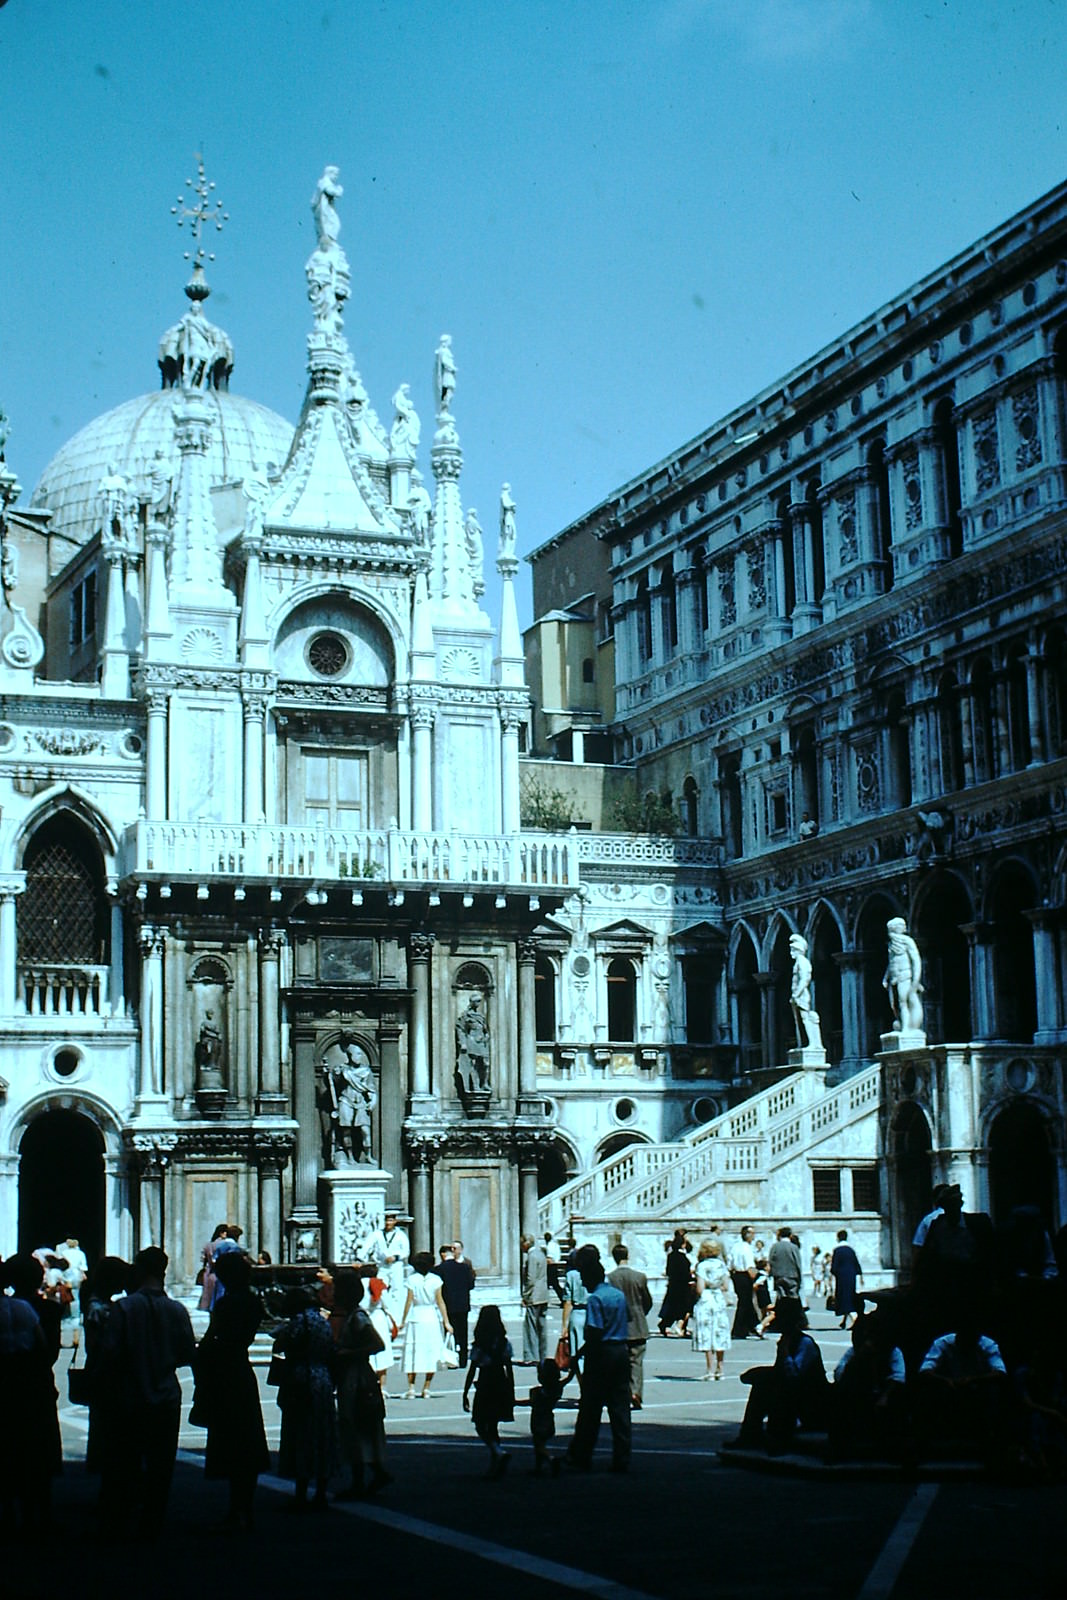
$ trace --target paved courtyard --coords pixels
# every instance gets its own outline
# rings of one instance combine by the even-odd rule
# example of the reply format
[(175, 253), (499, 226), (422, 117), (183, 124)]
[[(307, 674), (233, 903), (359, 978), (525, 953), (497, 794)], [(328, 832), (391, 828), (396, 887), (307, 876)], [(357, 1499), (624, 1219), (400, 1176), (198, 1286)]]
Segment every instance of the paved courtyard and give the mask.
[[(538, 1600), (572, 1593), (618, 1600), (821, 1596), (854, 1600), (964, 1600), (1064, 1600), (1067, 1570), (1059, 1528), (1062, 1488), (1031, 1489), (965, 1480), (935, 1484), (758, 1474), (718, 1462), (717, 1447), (736, 1432), (746, 1393), (737, 1376), (745, 1367), (773, 1358), (774, 1342), (750, 1340), (730, 1351), (723, 1383), (699, 1382), (703, 1361), (684, 1340), (654, 1338), (648, 1346), (645, 1408), (635, 1418), (633, 1466), (626, 1478), (609, 1474), (606, 1426), (592, 1474), (536, 1479), (522, 1420), (504, 1430), (514, 1439), (510, 1470), (502, 1482), (484, 1481), (485, 1453), (460, 1405), (462, 1374), (438, 1373), (430, 1401), (404, 1401), (400, 1372), (391, 1374), (388, 1426), (390, 1464), (397, 1481), (376, 1503), (333, 1507), (325, 1516), (292, 1517), (284, 1512), (291, 1486), (275, 1478), (261, 1479), (254, 1536), (237, 1540), (213, 1532), (224, 1510), (225, 1487), (206, 1482), (202, 1471), (203, 1430), (183, 1426), (167, 1539), (162, 1546), (119, 1552), (94, 1540), (92, 1509), (94, 1484), (83, 1472), (86, 1412), (63, 1406), (62, 1421), (68, 1466), (56, 1489), (56, 1551), (7, 1550), (3, 1591), (17, 1597), (54, 1594), (57, 1560), (88, 1595), (112, 1588), (119, 1572), (132, 1573), (153, 1599), (221, 1585), (231, 1594), (292, 1597), (348, 1585), (372, 1584), (390, 1600), (432, 1595)], [(825, 1314), (812, 1319), (828, 1368), (838, 1359), (846, 1338)], [(272, 1389), (263, 1391), (269, 1440), (276, 1447), (279, 1421)], [(556, 1416), (563, 1442), (573, 1427), (575, 1410), (563, 1407)], [(517, 1372), (519, 1396), (535, 1379), (521, 1367)], [(65, 1392), (66, 1351), (60, 1365), (60, 1388)]]

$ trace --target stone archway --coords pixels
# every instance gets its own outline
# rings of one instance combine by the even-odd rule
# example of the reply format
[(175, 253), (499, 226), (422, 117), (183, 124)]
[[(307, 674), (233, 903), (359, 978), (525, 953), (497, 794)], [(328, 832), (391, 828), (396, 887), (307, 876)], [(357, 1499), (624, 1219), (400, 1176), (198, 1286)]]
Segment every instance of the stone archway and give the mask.
[(932, 1142), (929, 1124), (920, 1107), (910, 1100), (901, 1105), (893, 1122), (892, 1137), (893, 1208), (898, 1247), (898, 1266), (906, 1266), (909, 1260), (911, 1243), (917, 1224), (930, 1209), (932, 1188), (931, 1148)]
[(76, 1236), (91, 1265), (105, 1250), (105, 1189), (104, 1140), (100, 1130), (89, 1117), (66, 1108), (42, 1111), (26, 1128), (19, 1147), (18, 1214), (19, 1249), (29, 1251)]
[(989, 1188), (991, 1212), (995, 1223), (1003, 1223), (1017, 1206), (1037, 1206), (1049, 1230), (1055, 1226), (1055, 1163), (1044, 1118), (1035, 1103), (1019, 1098), (999, 1112), (989, 1127)]

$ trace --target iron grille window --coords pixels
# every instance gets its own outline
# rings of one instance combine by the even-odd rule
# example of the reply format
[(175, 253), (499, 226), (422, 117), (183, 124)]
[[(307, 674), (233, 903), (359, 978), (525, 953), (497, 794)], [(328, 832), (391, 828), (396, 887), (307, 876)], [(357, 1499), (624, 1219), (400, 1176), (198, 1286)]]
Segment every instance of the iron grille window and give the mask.
[(841, 1208), (841, 1191), (840, 1170), (835, 1168), (812, 1168), (813, 1190), (813, 1210), (817, 1213), (839, 1212)]
[[(108, 910), (96, 873), (74, 839), (59, 839), (50, 828), (47, 835), (40, 835), (32, 842), (26, 857), (26, 889), (17, 901), (18, 951), (20, 961), (96, 965), (105, 962)], [(69, 837), (69, 826), (63, 830)]]
[(877, 1168), (873, 1167), (853, 1168), (852, 1174), (853, 1196), (853, 1210), (858, 1211), (870, 1211), (875, 1212), (879, 1210), (879, 1177)]

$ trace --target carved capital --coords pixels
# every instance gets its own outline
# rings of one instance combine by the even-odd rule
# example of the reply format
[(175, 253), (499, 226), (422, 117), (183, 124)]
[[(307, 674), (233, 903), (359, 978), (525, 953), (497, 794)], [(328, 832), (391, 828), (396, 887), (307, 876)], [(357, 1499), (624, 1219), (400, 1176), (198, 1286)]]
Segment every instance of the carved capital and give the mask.
[(412, 726), (417, 729), (433, 729), (436, 714), (433, 706), (418, 705), (411, 708), (410, 718)]
[(286, 940), (285, 930), (272, 926), (260, 930), (258, 936), (258, 948), (261, 961), (278, 961)]
[(134, 1160), (141, 1177), (160, 1178), (170, 1163), (180, 1138), (177, 1133), (155, 1133), (135, 1133), (129, 1138)]
[(518, 939), (516, 947), (518, 964), (523, 965), (533, 965), (540, 950), (539, 940), (527, 937)]
[(258, 1133), (254, 1135), (253, 1151), (254, 1159), (263, 1176), (280, 1177), (292, 1154), (293, 1148), (293, 1139), (291, 1135), (278, 1133), (269, 1134)]
[(425, 930), (413, 930), (408, 937), (408, 945), (410, 960), (418, 962), (430, 962), (435, 941), (435, 935)]
[(138, 932), (138, 937), (141, 953), (144, 960), (155, 958), (162, 958), (166, 943), (166, 934), (164, 929), (151, 924), (142, 924)]
[(246, 723), (263, 722), (266, 716), (269, 702), (266, 696), (260, 695), (246, 695), (243, 702), (243, 716)]

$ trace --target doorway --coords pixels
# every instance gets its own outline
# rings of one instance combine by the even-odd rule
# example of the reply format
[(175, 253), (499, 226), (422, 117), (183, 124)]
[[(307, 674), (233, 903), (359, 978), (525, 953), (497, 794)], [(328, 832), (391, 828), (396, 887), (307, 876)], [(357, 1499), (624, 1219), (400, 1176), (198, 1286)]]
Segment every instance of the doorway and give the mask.
[(1047, 1229), (1055, 1226), (1054, 1207), (1055, 1168), (1043, 1117), (1036, 1106), (1023, 1100), (1018, 1100), (1001, 1111), (992, 1124), (989, 1140), (989, 1175), (991, 1207), (994, 1223), (1004, 1223), (1017, 1206), (1033, 1206), (1039, 1208)]
[(99, 1258), (105, 1247), (105, 1193), (104, 1142), (100, 1130), (89, 1118), (71, 1110), (54, 1110), (41, 1113), (24, 1131), (19, 1150), (18, 1238), (20, 1251), (31, 1251), (45, 1245), (52, 1246), (69, 1237), (77, 1238), (91, 1266)]

